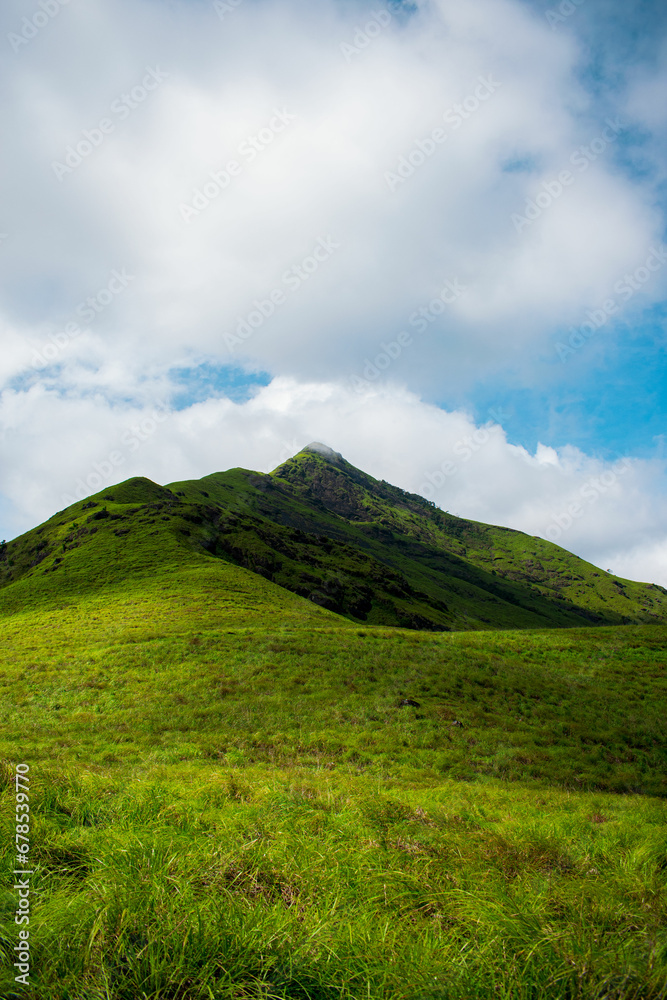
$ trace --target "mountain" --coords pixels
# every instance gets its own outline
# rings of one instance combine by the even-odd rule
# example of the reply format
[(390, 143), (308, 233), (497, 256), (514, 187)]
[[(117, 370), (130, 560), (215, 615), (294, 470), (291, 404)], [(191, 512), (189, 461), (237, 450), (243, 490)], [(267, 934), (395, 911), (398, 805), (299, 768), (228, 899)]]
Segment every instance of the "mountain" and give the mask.
[(268, 475), (239, 468), (163, 487), (143, 478), (130, 479), (68, 507), (37, 528), (0, 547), (0, 610), (16, 611), (29, 605), (49, 606), (129, 586), (151, 590), (153, 600), (159, 576), (175, 600), (183, 600), (193, 587), (229, 604), (243, 591), (242, 607), (253, 601), (267, 613), (285, 614), (286, 602), (297, 617), (304, 615), (426, 630), (533, 628), (664, 622), (667, 618), (667, 591), (656, 585), (634, 583), (614, 577), (552, 543), (515, 530), (485, 525), (444, 513), (427, 500), (369, 476), (327, 446), (314, 442)]
[[(268, 475), (238, 469), (164, 487), (137, 477), (78, 502), (0, 549), (0, 794), (15, 809), (19, 760), (29, 789), (33, 836), (20, 823), (40, 908), (30, 924), (31, 980), (25, 998), (285, 998), (416, 1000), (487, 996), (664, 1000), (667, 957), (656, 929), (664, 924), (667, 772), (665, 591), (612, 578), (547, 541), (449, 516), (422, 499), (368, 476), (322, 445), (313, 444)], [(2, 949), (22, 959), (8, 896)], [(0, 997), (18, 997), (12, 960), (0, 964)], [(16, 880), (16, 854), (4, 850), (5, 878)], [(634, 619), (659, 623), (590, 628)]]

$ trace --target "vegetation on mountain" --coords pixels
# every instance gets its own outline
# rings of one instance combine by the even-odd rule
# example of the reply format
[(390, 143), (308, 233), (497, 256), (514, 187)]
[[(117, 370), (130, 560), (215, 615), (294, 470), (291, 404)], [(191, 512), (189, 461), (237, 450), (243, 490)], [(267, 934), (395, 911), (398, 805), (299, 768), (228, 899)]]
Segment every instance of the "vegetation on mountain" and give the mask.
[(662, 622), (667, 620), (667, 591), (656, 585), (635, 583), (609, 575), (552, 543), (514, 530), (480, 524), (444, 513), (424, 499), (372, 478), (333, 453), (334, 458), (310, 447), (266, 476), (240, 469), (162, 487), (138, 477), (76, 503), (0, 550), (0, 607), (15, 607), (29, 590), (32, 600), (58, 601), (64, 593), (81, 593), (166, 568), (208, 573), (211, 558), (235, 564), (338, 615), (358, 623), (435, 630), (559, 627)]

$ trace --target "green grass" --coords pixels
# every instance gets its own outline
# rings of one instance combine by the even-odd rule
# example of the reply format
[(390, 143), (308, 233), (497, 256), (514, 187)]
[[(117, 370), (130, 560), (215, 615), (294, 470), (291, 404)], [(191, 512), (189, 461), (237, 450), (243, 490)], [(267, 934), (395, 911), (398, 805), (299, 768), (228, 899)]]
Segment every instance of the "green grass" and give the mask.
[[(337, 470), (305, 454), (266, 478), (240, 469), (166, 489), (139, 478), (68, 508), (0, 552), (0, 932), (1, 1000), (488, 1000), (662, 1000), (667, 994), (667, 642), (660, 589), (614, 580), (548, 543), (425, 510), (423, 502), (344, 465)], [(32, 986), (14, 983), (14, 767), (18, 762), (30, 765), (32, 898), (30, 931)], [(306, 600), (297, 577), (306, 572), (317, 589)], [(389, 626), (405, 620), (412, 626), (426, 617), (429, 631)], [(566, 595), (581, 585), (591, 593), (577, 604)], [(364, 624), (350, 609), (370, 601)]]
[[(171, 632), (109, 640), (106, 621), (90, 622), (84, 639), (73, 622), (72, 642), (36, 639), (37, 628), (17, 628), (4, 653), (0, 751), (8, 776), (19, 758), (32, 765), (34, 990), (14, 990), (9, 969), (0, 980), (0, 996), (46, 1000), (268, 997), (466, 1000), (479, 997), (658, 999), (667, 988), (667, 845), (665, 791), (665, 630), (648, 626), (537, 632), (438, 634), (354, 627), (188, 628), (190, 614), (171, 613)], [(10, 886), (13, 787), (3, 794), (3, 862)], [(2, 899), (2, 945), (8, 957), (15, 941), (13, 892), (6, 890)], [(57, 617), (42, 611), (44, 626)], [(399, 706), (408, 697), (420, 706)]]
[[(569, 998), (574, 997), (659, 998), (667, 988), (665, 804), (657, 800), (510, 787), (494, 780), (469, 786), (448, 779), (411, 781), (308, 768), (242, 767), (209, 763), (119, 770), (35, 768), (33, 836), (37, 891), (32, 928), (34, 990), (16, 989), (7, 971), (0, 983), (3, 998), (23, 996), (63, 1000), (227, 997), (354, 998)], [(4, 931), (3, 946), (9, 953), (14, 934)], [(1, 863), (8, 874), (14, 863), (8, 851)], [(3, 906), (8, 925), (12, 904), (7, 893)]]
[[(478, 776), (528, 779), (574, 788), (667, 795), (667, 746), (663, 722), (667, 696), (665, 630), (645, 626), (616, 629), (431, 635), (384, 629), (289, 627), (273, 632), (265, 627), (199, 630), (178, 635), (154, 629), (142, 640), (130, 632), (110, 642), (102, 619), (97, 642), (57, 644), (36, 646), (37, 628), (20, 618), (18, 639), (23, 649), (7, 656), (0, 683), (12, 695), (0, 706), (0, 753), (7, 755), (19, 740), (30, 760), (52, 759), (54, 755), (102, 764), (112, 761), (139, 764), (148, 753), (155, 762), (170, 763), (188, 759), (222, 759), (231, 751), (239, 761), (325, 766), (351, 761), (362, 771), (422, 772), (471, 780)], [(418, 705), (400, 706), (406, 698)]]

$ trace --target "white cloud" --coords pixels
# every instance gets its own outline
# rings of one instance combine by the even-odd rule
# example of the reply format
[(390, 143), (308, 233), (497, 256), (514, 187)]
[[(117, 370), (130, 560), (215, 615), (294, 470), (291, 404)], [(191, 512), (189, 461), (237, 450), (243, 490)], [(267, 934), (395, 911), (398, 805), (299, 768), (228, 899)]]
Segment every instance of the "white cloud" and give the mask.
[[(282, 282), (284, 273), (308, 255), (318, 238), (331, 235), (342, 247), (245, 345), (244, 355), (275, 373), (309, 379), (345, 376), (354, 372), (383, 336), (396, 332), (414, 310), (432, 298), (446, 279), (457, 277), (470, 289), (434, 326), (418, 357), (406, 355), (399, 375), (411, 389), (432, 394), (470, 382), (506, 363), (508, 355), (540, 379), (539, 353), (558, 324), (576, 320), (584, 308), (598, 303), (624, 268), (636, 267), (660, 232), (660, 221), (647, 192), (614, 169), (613, 145), (579, 174), (569, 157), (603, 128), (576, 76), (580, 51), (515, 0), (424, 3), (415, 17), (393, 22), (347, 63), (339, 47), (368, 16), (368, 6), (322, 3), (316, 10), (282, 0), (242, 4), (221, 23), (211, 5), (129, 3), (117, 1), (69, 8), (15, 59), (13, 101), (16, 140), (2, 178), (9, 195), (4, 225), (14, 241), (4, 286), (7, 313), (21, 326), (66, 322), (76, 304), (102, 287), (113, 268), (129, 268), (137, 280), (96, 322), (94, 333), (103, 352), (138, 374), (159, 369), (166, 356), (228, 354), (223, 335)], [(510, 217), (569, 166), (576, 182), (518, 235)], [(392, 194), (384, 176), (439, 126), (447, 140)], [(106, 117), (114, 128), (71, 174), (57, 181), (51, 166)], [(232, 159), (240, 165), (236, 177), (187, 225), (179, 211)], [(241, 144), (267, 128), (277, 108), (296, 116), (250, 159)], [(130, 111), (114, 111), (140, 84), (148, 66), (166, 78)], [(102, 32), (109, 44), (94, 49), (95, 72), (90, 74), (90, 38)], [(491, 81), (482, 100), (475, 98), (480, 79)], [(649, 291), (657, 297), (666, 284), (659, 275)], [(524, 159), (527, 169), (506, 171), (509, 162)]]

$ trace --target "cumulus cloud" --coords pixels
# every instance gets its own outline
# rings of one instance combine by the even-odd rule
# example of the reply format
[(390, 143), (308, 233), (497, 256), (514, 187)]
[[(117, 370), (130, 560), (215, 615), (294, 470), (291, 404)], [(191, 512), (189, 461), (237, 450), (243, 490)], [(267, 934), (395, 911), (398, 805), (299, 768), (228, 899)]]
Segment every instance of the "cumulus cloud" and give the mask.
[[(11, 196), (4, 222), (14, 242), (5, 277), (5, 301), (13, 323), (70, 321), (78, 304), (103, 289), (113, 268), (133, 273), (132, 286), (95, 320), (94, 339), (128, 367), (154, 372), (166, 355), (229, 354), (227, 338), (276, 289), (287, 298), (235, 354), (279, 374), (319, 378), (352, 374), (379, 340), (434, 297), (447, 279), (458, 278), (469, 291), (433, 324), (419, 360), (406, 356), (401, 375), (411, 389), (428, 393), (481, 377), (513, 355), (537, 378), (536, 352), (557, 327), (605, 295), (618, 274), (641, 261), (660, 234), (660, 220), (647, 191), (614, 168), (616, 132), (599, 119), (576, 75), (581, 55), (573, 38), (557, 34), (517, 0), (422, 3), (409, 19), (394, 16), (369, 37), (369, 5), (324, 3), (305, 15), (302, 2), (246, 0), (221, 21), (212, 5), (115, 2), (65, 10), (14, 58), (12, 95), (16, 140), (2, 179)], [(286, 285), (286, 274), (308, 257), (322, 237), (340, 247), (308, 280)], [(518, 231), (511, 217), (525, 215), (530, 202), (538, 204), (538, 215)], [(570, 171), (573, 181), (554, 195), (561, 172)], [(352, 57), (340, 48), (356, 41)]]

